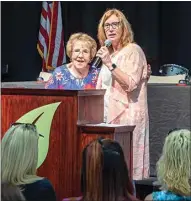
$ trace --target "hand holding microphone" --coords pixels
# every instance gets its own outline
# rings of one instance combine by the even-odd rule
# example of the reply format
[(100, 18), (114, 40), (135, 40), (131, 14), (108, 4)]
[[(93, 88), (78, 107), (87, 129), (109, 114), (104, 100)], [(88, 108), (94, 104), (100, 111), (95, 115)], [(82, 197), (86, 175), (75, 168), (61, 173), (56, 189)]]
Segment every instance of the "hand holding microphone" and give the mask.
[(111, 61), (109, 53), (108, 47), (111, 46), (112, 42), (111, 44), (111, 40), (108, 39), (104, 42), (105, 46), (102, 46), (98, 51), (96, 55), (96, 57), (92, 65), (92, 67), (98, 68), (102, 60), (103, 64), (107, 65), (107, 63), (111, 63)]

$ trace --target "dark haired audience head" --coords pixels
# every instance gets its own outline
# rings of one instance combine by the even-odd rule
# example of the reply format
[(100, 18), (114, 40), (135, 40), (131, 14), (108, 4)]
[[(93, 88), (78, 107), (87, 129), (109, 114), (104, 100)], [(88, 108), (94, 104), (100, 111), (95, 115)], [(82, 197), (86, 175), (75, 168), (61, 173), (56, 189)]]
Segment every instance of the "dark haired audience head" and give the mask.
[(6, 183), (2, 183), (1, 186), (1, 201), (24, 201), (26, 200), (23, 195), (19, 187), (20, 186), (16, 186), (11, 184)]
[(118, 142), (108, 139), (100, 139), (100, 138), (90, 143), (83, 151), (82, 172), (82, 183), (83, 201), (111, 201), (130, 200), (131, 196), (134, 192), (134, 189), (129, 177), (127, 167), (122, 149)]

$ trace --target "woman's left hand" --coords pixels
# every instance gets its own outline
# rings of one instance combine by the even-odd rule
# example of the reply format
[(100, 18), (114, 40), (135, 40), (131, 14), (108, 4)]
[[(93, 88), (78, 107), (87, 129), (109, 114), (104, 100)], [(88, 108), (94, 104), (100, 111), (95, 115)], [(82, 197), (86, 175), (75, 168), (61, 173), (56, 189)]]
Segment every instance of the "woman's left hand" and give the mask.
[(110, 56), (108, 48), (104, 46), (102, 46), (98, 51), (96, 55), (97, 56), (101, 58), (104, 65), (106, 65), (109, 69), (112, 65), (112, 62)]
[(152, 73), (151, 66), (150, 64), (147, 64), (147, 79), (148, 81)]

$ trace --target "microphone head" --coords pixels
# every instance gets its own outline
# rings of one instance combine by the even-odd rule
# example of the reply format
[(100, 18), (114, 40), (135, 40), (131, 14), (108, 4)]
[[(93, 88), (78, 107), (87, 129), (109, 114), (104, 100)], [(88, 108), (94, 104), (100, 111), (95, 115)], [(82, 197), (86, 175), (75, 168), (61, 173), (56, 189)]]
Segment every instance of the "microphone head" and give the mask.
[(105, 43), (106, 48), (107, 47), (111, 46), (112, 42), (110, 39), (106, 39), (108, 40), (105, 40), (104, 45)]

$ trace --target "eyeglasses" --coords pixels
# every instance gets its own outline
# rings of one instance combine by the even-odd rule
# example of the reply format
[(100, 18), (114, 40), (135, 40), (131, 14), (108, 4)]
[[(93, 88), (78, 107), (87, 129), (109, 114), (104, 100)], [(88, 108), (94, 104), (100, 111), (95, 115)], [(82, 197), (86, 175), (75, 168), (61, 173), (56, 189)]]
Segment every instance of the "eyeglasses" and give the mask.
[[(24, 125), (27, 127), (25, 128), (30, 127), (31, 127), (31, 126), (35, 128), (36, 130), (36, 125), (31, 123), (24, 123), (16, 122), (10, 125), (12, 126), (10, 127), (20, 125)], [(44, 138), (45, 137), (41, 134), (39, 134), (39, 136)]]
[(80, 54), (86, 55), (91, 53), (90, 52), (88, 49), (81, 50), (79, 49), (74, 49), (73, 52), (75, 54), (81, 55)]
[(111, 25), (112, 29), (116, 29), (120, 27), (118, 26), (122, 23), (120, 21), (118, 22), (114, 22), (110, 24), (108, 23), (104, 24), (104, 28), (105, 30), (109, 30)]

